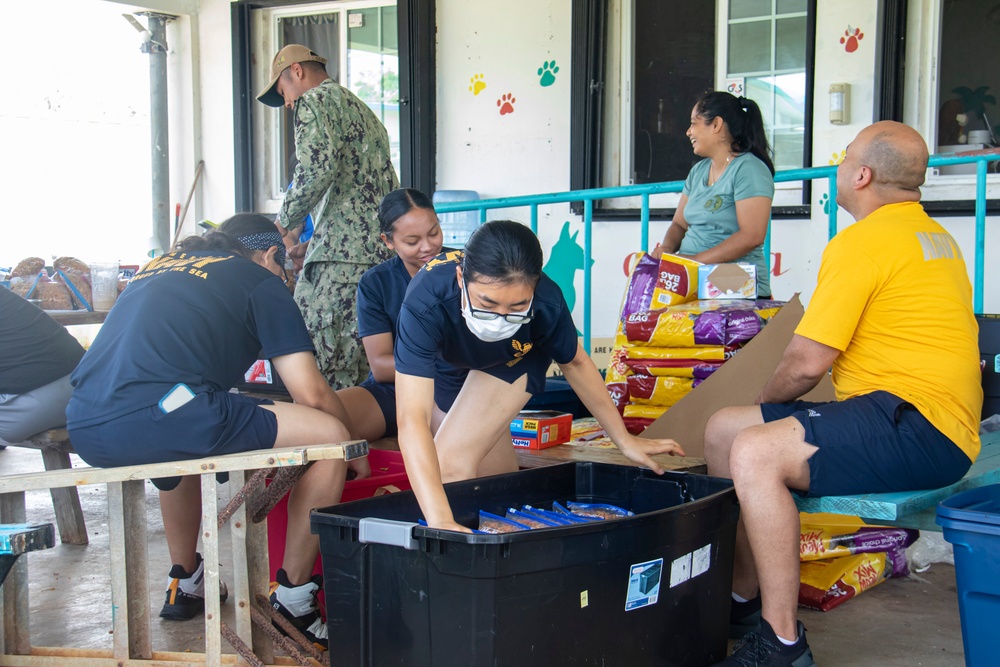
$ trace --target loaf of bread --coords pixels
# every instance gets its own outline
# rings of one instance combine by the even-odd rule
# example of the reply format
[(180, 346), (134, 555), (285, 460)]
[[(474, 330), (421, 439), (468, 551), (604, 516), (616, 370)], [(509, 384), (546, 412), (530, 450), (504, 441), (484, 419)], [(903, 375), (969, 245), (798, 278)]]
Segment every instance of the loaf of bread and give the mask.
[(29, 257), (20, 261), (11, 272), (11, 277), (34, 277), (45, 268), (45, 262), (42, 258), (36, 257)]
[(84, 276), (64, 269), (61, 273), (57, 273), (58, 280), (63, 282), (64, 278), (72, 283), (76, 290), (87, 301), (86, 305), (82, 302), (71, 289), (69, 290), (72, 304), (75, 309), (80, 310), (87, 310), (87, 304), (93, 305), (92, 289), (89, 282)]
[(59, 282), (40, 282), (36, 286), (35, 290), (31, 298), (39, 301), (38, 305), (44, 310), (72, 310), (72, 305), (71, 294), (65, 285)]
[(53, 263), (53, 267), (58, 271), (62, 271), (68, 274), (71, 273), (82, 276), (89, 282), (90, 276), (90, 266), (75, 257), (59, 257)]

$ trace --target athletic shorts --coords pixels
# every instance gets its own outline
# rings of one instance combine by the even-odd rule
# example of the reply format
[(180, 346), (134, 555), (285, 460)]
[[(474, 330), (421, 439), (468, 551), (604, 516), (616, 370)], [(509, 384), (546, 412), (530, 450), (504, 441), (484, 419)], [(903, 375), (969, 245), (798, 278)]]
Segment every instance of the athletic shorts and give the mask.
[(373, 377), (369, 376), (360, 386), (369, 392), (376, 401), (382, 413), (385, 423), (385, 437), (391, 437), (397, 435), (398, 431), (396, 416), (396, 397), (394, 384), (378, 382)]
[[(544, 354), (528, 354), (512, 366), (502, 364), (489, 368), (477, 370), (511, 384), (527, 373), (527, 384), (526, 391), (533, 396), (544, 392), (546, 374), (552, 362), (552, 358)], [(461, 384), (451, 383), (438, 392), (438, 383), (435, 383), (435, 402), (441, 410), (447, 413), (453, 404), (461, 389)]]
[(805, 441), (819, 448), (809, 460), (810, 484), (808, 495), (813, 496), (892, 492), (939, 488), (957, 482), (968, 470), (972, 462), (965, 453), (932, 425), (913, 405), (887, 391), (876, 392), (838, 402), (818, 403), (799, 401), (782, 404), (764, 404), (760, 406), (765, 423), (789, 417), (797, 419), (805, 428)]
[[(88, 465), (103, 467), (137, 465), (192, 459), (273, 448), (277, 434), (277, 419), (274, 413), (258, 406), (274, 404), (271, 400), (254, 398), (227, 392), (204, 392), (172, 412), (164, 414), (157, 405), (141, 409), (101, 424), (70, 430), (70, 436), (74, 449)], [(154, 486), (162, 490), (171, 490), (179, 484), (180, 477), (153, 479)]]

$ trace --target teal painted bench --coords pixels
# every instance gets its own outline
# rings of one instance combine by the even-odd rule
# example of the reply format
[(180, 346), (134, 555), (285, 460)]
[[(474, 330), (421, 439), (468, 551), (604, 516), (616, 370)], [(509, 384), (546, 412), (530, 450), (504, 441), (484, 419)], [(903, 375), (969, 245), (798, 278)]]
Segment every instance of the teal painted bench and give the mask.
[(981, 453), (965, 477), (954, 484), (943, 488), (917, 491), (843, 496), (795, 497), (799, 511), (813, 513), (822, 512), (858, 516), (867, 522), (933, 531), (941, 531), (935, 522), (936, 507), (939, 502), (961, 491), (982, 486), (1000, 483), (1000, 431), (981, 435), (982, 447)]
[(18, 523), (20, 524), (0, 524), (0, 586), (2, 586), (7, 576), (19, 556), (27, 552), (51, 548), (54, 546), (54, 531), (52, 523), (34, 524)]

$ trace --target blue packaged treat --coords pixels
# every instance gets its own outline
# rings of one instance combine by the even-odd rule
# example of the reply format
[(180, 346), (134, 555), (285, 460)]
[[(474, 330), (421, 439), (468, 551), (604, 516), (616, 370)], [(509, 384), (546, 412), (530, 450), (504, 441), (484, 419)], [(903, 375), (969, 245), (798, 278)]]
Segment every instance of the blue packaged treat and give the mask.
[(632, 512), (616, 506), (608, 504), (596, 504), (569, 502), (567, 504), (569, 509), (573, 514), (592, 517), (600, 519), (611, 519), (634, 516)]
[(531, 529), (552, 527), (560, 525), (556, 522), (538, 515), (514, 508), (510, 508), (506, 514), (506, 518), (522, 524), (528, 525)]
[(587, 517), (575, 514), (566, 507), (554, 500), (552, 512), (561, 516), (565, 516), (569, 520), (574, 523), (585, 523), (601, 519), (594, 517)]
[(515, 532), (522, 530), (529, 530), (530, 527), (522, 523), (483, 511), (480, 511), (480, 515), (479, 530), (484, 533), (493, 534), (501, 534)]
[(587, 519), (569, 514), (565, 514), (534, 507), (529, 505), (525, 505), (522, 511), (529, 514), (535, 515), (558, 524), (559, 525), (573, 525), (587, 522)]

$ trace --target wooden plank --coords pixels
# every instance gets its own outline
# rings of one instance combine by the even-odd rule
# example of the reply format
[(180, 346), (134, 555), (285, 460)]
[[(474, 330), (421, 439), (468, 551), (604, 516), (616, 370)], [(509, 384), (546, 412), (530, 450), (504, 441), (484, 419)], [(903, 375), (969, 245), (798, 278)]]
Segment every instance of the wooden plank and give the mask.
[(128, 654), (130, 658), (150, 659), (152, 652), (151, 616), (149, 595), (148, 558), (145, 495), (145, 482), (140, 480), (122, 482), (126, 588), (129, 604), (127, 612), (127, 620), (129, 631)]
[(45, 312), (57, 322), (65, 326), (96, 324), (104, 323), (109, 311), (64, 310), (59, 311), (47, 311)]
[(218, 506), (216, 492), (215, 474), (202, 474), (201, 479), (202, 513), (202, 543), (204, 572), (205, 626), (205, 647), (206, 663), (208, 667), (221, 667), (221, 604), (220, 599)]
[[(2, 588), (3, 634), (3, 649), (5, 653), (23, 655), (31, 653), (30, 640), (28, 570), (28, 558), (18, 558), (9, 572)], [(0, 523), (24, 523), (26, 519), (25, 498), (23, 493), (8, 493), (0, 495)]]
[(273, 467), (298, 466), (310, 461), (333, 459), (343, 459), (350, 460), (368, 455), (368, 446), (365, 440), (321, 444), (298, 448), (281, 448), (226, 455), (201, 459), (153, 464), (110, 468), (97, 468), (83, 467), (66, 470), (0, 476), (0, 493), (46, 489), (102, 483), (196, 474), (208, 472), (226, 472)]
[[(52, 500), (61, 542), (65, 544), (87, 545), (89, 541), (79, 496), (76, 487), (50, 488), (50, 493)], [(68, 443), (63, 441), (64, 446), (44, 447), (40, 450), (45, 470), (66, 470), (73, 469), (68, 451)]]
[(113, 654), (116, 659), (123, 660), (129, 658), (129, 603), (127, 573), (124, 496), (123, 482), (112, 482), (107, 484), (108, 512), (109, 549), (111, 572), (111, 586)]
[(801, 512), (824, 512), (857, 516), (876, 521), (896, 521), (922, 510), (934, 507), (941, 501), (961, 491), (992, 484), (1000, 483), (1000, 432), (982, 435), (982, 448), (979, 456), (964, 478), (953, 484), (943, 488), (909, 492), (850, 495), (846, 496), (796, 497), (796, 504)]
[[(514, 448), (520, 468), (537, 468), (567, 462), (592, 462), (634, 466), (638, 465), (625, 457), (617, 447), (613, 448), (564, 444), (540, 450), (534, 450), (522, 448)], [(704, 459), (693, 457), (682, 457), (660, 454), (653, 457), (665, 470), (678, 471), (697, 471), (705, 466)]]
[[(31, 655), (0, 655), (0, 665), (7, 667), (76, 667), (187, 667), (193, 665), (203, 665), (207, 662), (205, 654), (190, 652), (154, 652), (150, 661), (131, 659), (119, 660), (114, 658), (111, 651), (104, 649), (89, 649), (54, 647), (33, 647)], [(280, 656), (265, 664), (277, 667), (285, 667), (299, 664), (289, 657)], [(224, 654), (221, 659), (223, 665), (236, 665), (238, 656), (231, 654)], [(313, 665), (319, 665), (314, 660)]]

